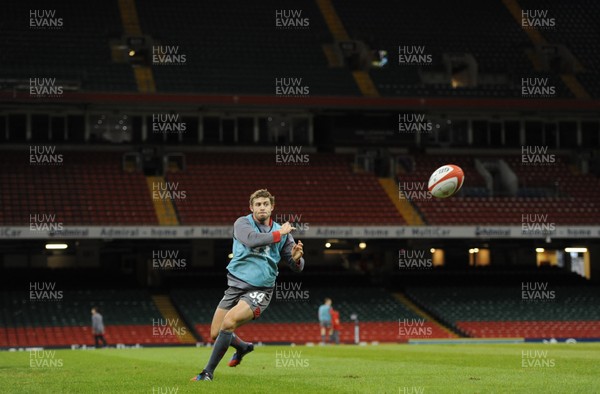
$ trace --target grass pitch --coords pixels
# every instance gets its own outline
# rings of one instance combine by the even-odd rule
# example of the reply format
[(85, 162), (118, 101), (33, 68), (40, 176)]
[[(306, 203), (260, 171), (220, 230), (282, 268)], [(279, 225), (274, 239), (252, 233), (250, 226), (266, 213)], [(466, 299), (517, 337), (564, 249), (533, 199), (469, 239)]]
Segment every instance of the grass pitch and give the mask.
[(0, 352), (0, 393), (119, 393), (124, 392), (157, 394), (199, 392), (226, 393), (391, 393), (398, 394), (421, 393), (589, 393), (600, 392), (600, 344), (581, 344), (577, 344), (451, 345), (407, 345), (296, 347), (267, 346), (257, 347), (237, 368), (230, 368), (226, 365), (234, 350), (229, 350), (215, 373), (215, 380), (211, 382), (189, 382), (190, 378), (201, 370), (208, 359), (211, 349), (186, 347), (164, 348), (80, 350), (45, 350), (46, 353), (16, 352)]

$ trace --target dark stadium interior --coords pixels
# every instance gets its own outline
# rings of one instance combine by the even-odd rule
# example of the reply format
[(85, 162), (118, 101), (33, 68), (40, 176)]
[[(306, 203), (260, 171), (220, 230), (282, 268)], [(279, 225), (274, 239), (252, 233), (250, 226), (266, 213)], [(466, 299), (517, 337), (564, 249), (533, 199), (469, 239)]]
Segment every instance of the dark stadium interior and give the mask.
[[(600, 3), (592, 1), (488, 1), (436, 2), (262, 0), (251, 4), (229, 0), (120, 1), (30, 0), (2, 7), (0, 47), (0, 348), (93, 346), (89, 309), (97, 305), (105, 316), (108, 344), (155, 346), (209, 344), (212, 314), (227, 285), (225, 268), (232, 257), (232, 225), (237, 218), (248, 214), (248, 195), (264, 187), (276, 196), (274, 221), (296, 223), (295, 239), (304, 242), (306, 265), (302, 274), (293, 273), (281, 261), (277, 295), (262, 318), (239, 329), (240, 335), (265, 344), (319, 344), (318, 307), (329, 296), (342, 316), (341, 343), (408, 343), (421, 339), (508, 338), (598, 341), (600, 331)], [(431, 173), (450, 162), (464, 170), (465, 183), (456, 196), (433, 198), (426, 185)], [(557, 23), (538, 29), (525, 26), (520, 11), (544, 7)], [(155, 318), (177, 317), (187, 335), (156, 335), (152, 329)], [(404, 335), (398, 327), (404, 319), (422, 319), (428, 335)], [(295, 18), (275, 10), (301, 10)], [(29, 13), (52, 8), (54, 16)], [(64, 244), (64, 249), (48, 249), (52, 244)], [(360, 321), (360, 341), (353, 331)]]

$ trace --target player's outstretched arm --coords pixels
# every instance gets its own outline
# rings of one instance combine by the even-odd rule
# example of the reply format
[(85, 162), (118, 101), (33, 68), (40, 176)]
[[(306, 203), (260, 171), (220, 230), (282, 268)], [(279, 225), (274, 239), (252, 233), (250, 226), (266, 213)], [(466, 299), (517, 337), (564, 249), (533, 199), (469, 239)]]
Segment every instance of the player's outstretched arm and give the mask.
[(245, 245), (252, 248), (269, 245), (280, 241), (282, 235), (280, 231), (276, 231), (268, 233), (263, 233), (257, 232), (246, 217), (239, 217), (234, 224), (234, 237)]

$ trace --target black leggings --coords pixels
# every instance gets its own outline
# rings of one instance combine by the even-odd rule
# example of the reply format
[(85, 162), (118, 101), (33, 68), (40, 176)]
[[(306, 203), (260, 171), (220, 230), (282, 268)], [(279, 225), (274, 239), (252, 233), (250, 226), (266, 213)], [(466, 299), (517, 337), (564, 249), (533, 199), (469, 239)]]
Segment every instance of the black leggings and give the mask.
[(95, 347), (99, 347), (99, 341), (103, 342), (102, 343), (102, 346), (106, 346), (107, 344), (103, 334), (96, 334), (94, 335), (95, 343)]

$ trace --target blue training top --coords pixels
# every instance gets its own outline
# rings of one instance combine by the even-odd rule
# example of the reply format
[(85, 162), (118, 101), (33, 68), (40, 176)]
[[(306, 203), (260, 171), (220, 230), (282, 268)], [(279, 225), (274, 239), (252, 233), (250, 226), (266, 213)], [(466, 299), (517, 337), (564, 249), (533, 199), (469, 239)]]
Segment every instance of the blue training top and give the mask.
[(331, 306), (324, 304), (319, 307), (318, 313), (319, 321), (324, 322), (329, 322), (331, 321), (331, 317), (330, 312)]
[[(278, 264), (281, 258), (281, 252), (287, 240), (287, 235), (282, 235), (279, 242), (255, 247), (250, 247), (233, 237), (233, 257), (227, 267), (227, 270), (236, 277), (256, 287), (274, 287), (276, 278), (278, 274)], [(253, 218), (252, 214), (245, 216), (257, 233), (262, 233)], [(273, 221), (271, 231), (278, 231), (281, 227), (279, 224)]]

